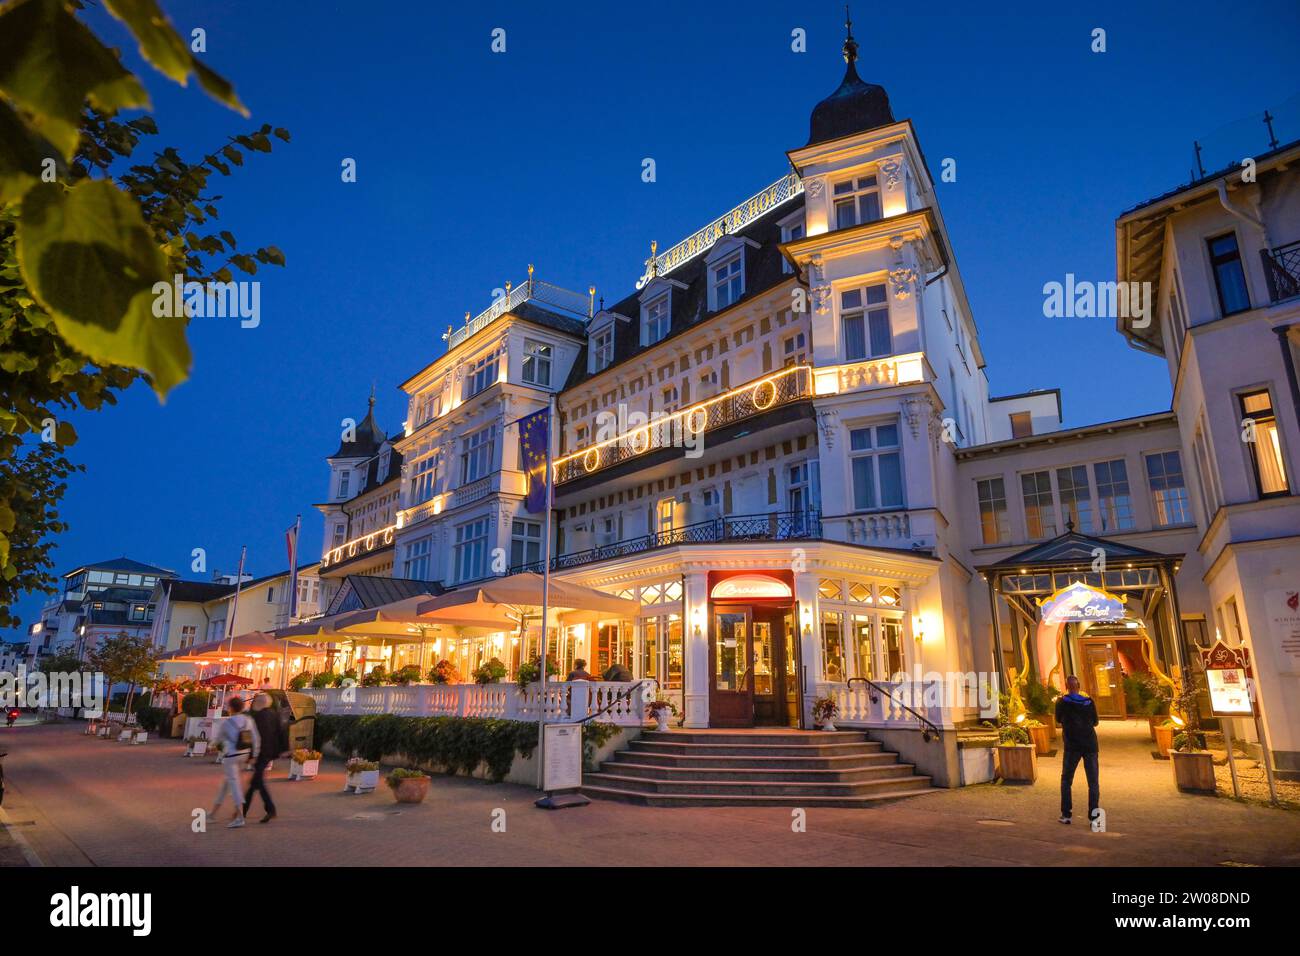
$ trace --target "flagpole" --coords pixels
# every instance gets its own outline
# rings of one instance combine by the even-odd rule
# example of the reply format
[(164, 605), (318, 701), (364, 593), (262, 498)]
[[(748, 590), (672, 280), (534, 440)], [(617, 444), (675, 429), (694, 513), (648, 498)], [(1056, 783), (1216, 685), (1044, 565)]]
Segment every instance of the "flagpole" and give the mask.
[(546, 462), (544, 475), (546, 498), (543, 552), (543, 591), (540, 666), (540, 690), (538, 714), (538, 764), (539, 768), (538, 789), (543, 789), (545, 760), (544, 735), (547, 682), (547, 652), (548, 646), (547, 621), (549, 606), (549, 588), (553, 498), (552, 443), (554, 435), (554, 393), (548, 394)]
[(233, 657), (233, 644), (235, 623), (239, 598), (242, 587), (242, 579), (246, 556), (246, 546), (242, 546), (241, 551), (241, 556), (238, 568), (236, 586), (232, 601), (230, 616), (228, 623), (227, 636), (231, 642), (229, 651)]
[[(290, 555), (290, 579), (288, 597), (288, 613), (285, 625), (292, 625), (296, 610), (298, 581), (297, 576), (297, 562), (300, 531), (301, 515), (296, 516)], [(281, 678), (281, 691), (285, 690), (287, 685), (288, 641), (286, 640), (283, 648)]]

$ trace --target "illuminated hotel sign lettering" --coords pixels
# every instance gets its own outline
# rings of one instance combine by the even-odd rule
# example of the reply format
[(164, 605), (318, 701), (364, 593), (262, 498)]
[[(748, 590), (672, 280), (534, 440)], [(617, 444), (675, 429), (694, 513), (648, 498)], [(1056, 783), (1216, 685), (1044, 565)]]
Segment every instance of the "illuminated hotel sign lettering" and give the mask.
[(804, 191), (802, 180), (793, 171), (677, 244), (647, 262), (647, 271), (635, 285), (640, 290), (653, 278), (667, 273), (709, 249), (724, 236), (735, 233), (756, 219)]
[(1075, 582), (1041, 602), (1041, 618), (1044, 623), (1055, 624), (1070, 622), (1098, 622), (1123, 620), (1126, 615), (1123, 601), (1117, 597), (1079, 582)]
[(726, 578), (714, 585), (710, 595), (712, 599), (720, 600), (787, 598), (793, 597), (792, 590), (788, 584), (778, 579), (756, 574), (747, 574)]

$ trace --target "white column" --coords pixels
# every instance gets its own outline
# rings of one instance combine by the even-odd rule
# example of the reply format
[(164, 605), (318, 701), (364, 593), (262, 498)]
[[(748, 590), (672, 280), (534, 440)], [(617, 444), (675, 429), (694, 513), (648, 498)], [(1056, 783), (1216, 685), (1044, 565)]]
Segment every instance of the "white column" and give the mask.
[(822, 660), (817, 602), (818, 575), (816, 570), (795, 574), (795, 594), (799, 607), (797, 624), (800, 634), (801, 671), (797, 676), (803, 690), (804, 712), (804, 726), (812, 727), (811, 711), (812, 701), (816, 697), (815, 687), (822, 679)]
[(686, 668), (684, 701), (685, 711), (684, 726), (690, 728), (706, 728), (709, 724), (709, 686), (710, 682), (708, 644), (708, 601), (706, 572), (694, 572), (685, 575), (685, 589), (683, 601), (685, 631), (683, 636)]

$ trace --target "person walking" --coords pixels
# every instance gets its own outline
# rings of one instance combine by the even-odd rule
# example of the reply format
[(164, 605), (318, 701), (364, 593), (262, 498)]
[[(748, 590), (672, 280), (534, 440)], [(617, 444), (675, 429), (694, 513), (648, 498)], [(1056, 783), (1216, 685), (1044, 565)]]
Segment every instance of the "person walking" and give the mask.
[(243, 815), (247, 817), (255, 791), (261, 795), (265, 813), (259, 822), (266, 823), (277, 817), (275, 806), (265, 780), (265, 772), (270, 763), (280, 755), (283, 749), (280, 737), (281, 730), (279, 718), (272, 704), (270, 694), (260, 691), (252, 700), (252, 719), (258, 733), (259, 744), (253, 764), (253, 773), (243, 801)]
[(228, 790), (235, 805), (235, 816), (226, 827), (235, 828), (244, 826), (245, 821), (241, 796), (243, 790), (239, 771), (259, 749), (258, 732), (256, 726), (250, 717), (244, 713), (244, 702), (239, 696), (233, 696), (226, 705), (228, 717), (222, 724), (217, 735), (217, 741), (221, 748), (222, 782), (210, 815), (215, 819), (223, 804)]
[(1070, 824), (1072, 813), (1072, 786), (1077, 765), (1082, 761), (1087, 779), (1089, 820), (1096, 816), (1099, 806), (1099, 750), (1096, 730), (1099, 720), (1093, 699), (1079, 693), (1080, 682), (1076, 676), (1070, 675), (1066, 680), (1067, 693), (1058, 698), (1055, 709), (1055, 718), (1063, 733), (1064, 747), (1061, 781), (1061, 809), (1060, 824)]

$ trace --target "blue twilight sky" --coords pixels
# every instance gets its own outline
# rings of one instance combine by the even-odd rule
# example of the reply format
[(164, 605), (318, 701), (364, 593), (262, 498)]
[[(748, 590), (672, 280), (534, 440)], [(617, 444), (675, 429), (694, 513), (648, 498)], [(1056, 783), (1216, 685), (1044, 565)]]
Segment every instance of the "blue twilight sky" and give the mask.
[[(302, 513), (305, 556), (319, 553), (326, 465), (345, 416), (361, 416), (373, 381), (382, 425), (396, 431), (406, 409), (396, 384), (443, 352), (441, 332), (535, 262), (538, 277), (615, 300), (630, 292), (653, 238), (667, 246), (786, 172), (785, 151), (806, 142), (810, 109), (841, 82), (842, 6), (835, 2), (475, 3), (163, 1), (181, 32), (206, 28), (209, 64), (231, 79), (253, 115), (249, 122), (145, 68), (161, 135), (148, 140), (194, 156), (262, 121), (291, 129), (294, 142), (255, 156), (222, 188), (222, 224), (248, 246), (276, 243), (287, 255), (287, 268), (261, 271), (261, 327), (211, 319), (193, 324), (194, 374), (161, 405), (144, 385), (133, 388), (114, 409), (72, 416), (81, 439), (70, 454), (88, 469), (72, 481), (63, 511), (72, 528), (58, 543), (57, 568), (124, 555), (188, 573), (192, 548), (206, 548), (209, 569), (233, 571), (244, 543), (256, 575), (285, 566), (282, 532)], [(1266, 149), (1261, 113), (1273, 108), (1282, 140), (1300, 137), (1296, 71), (1300, 42), (1300, 6), (1271, 3), (1085, 3), (1064, 14), (982, 3), (873, 8), (859, 2), (855, 23), (862, 77), (887, 88), (896, 117), (912, 119), (932, 170), (955, 157), (958, 177), (937, 189), (981, 335), (994, 394), (1060, 385), (1068, 424), (1082, 424), (1168, 408), (1170, 388), (1162, 362), (1128, 348), (1108, 320), (1042, 318), (1042, 284), (1065, 277), (1114, 279), (1114, 218), (1124, 209), (1187, 180), (1195, 138), (1221, 146), (1215, 165)], [(125, 46), (121, 26), (94, 10), (90, 21)], [(342, 158), (357, 159), (358, 182), (340, 182)], [(791, 52), (791, 30), (807, 30), (807, 53)], [(1107, 30), (1107, 53), (1089, 51), (1095, 27)], [(506, 29), (507, 53), (491, 53), (491, 31)], [(644, 157), (657, 160), (657, 183), (639, 178)], [(18, 609), (27, 624), (42, 602), (32, 595)]]

